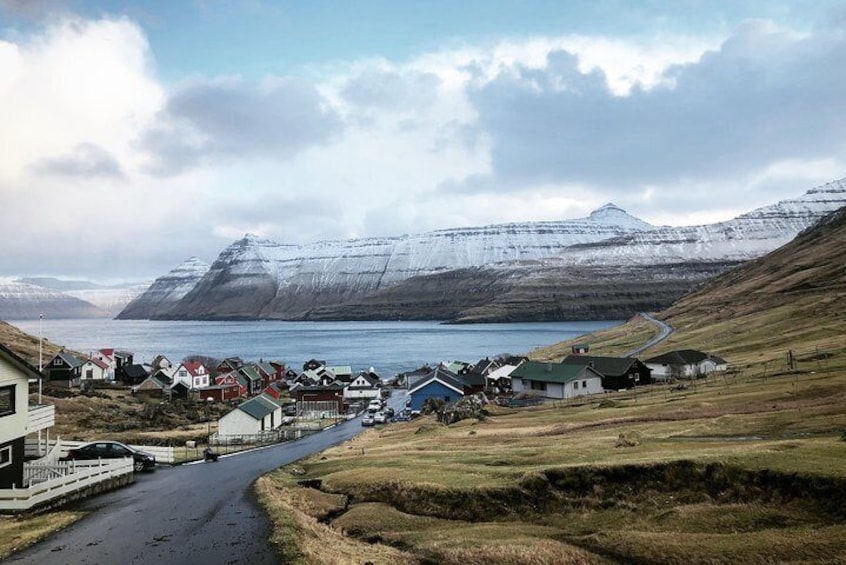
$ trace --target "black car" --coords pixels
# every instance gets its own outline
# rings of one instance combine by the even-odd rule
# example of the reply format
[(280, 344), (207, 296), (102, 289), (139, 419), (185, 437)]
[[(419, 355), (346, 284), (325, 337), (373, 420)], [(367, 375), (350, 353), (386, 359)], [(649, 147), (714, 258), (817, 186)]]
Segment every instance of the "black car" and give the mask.
[(134, 471), (139, 472), (145, 470), (154, 470), (156, 462), (155, 456), (149, 453), (135, 449), (122, 443), (114, 441), (97, 441), (75, 448), (69, 449), (67, 456), (62, 460), (84, 460), (111, 459), (128, 457), (132, 457), (134, 461)]

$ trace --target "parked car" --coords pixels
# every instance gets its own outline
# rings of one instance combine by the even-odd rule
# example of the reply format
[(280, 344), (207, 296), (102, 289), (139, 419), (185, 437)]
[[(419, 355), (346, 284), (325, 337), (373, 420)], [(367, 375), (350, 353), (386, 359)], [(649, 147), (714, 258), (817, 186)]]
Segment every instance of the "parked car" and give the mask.
[(81, 460), (112, 459), (128, 457), (132, 457), (134, 462), (134, 471), (139, 472), (146, 470), (154, 470), (156, 463), (155, 456), (151, 454), (131, 447), (116, 441), (97, 441), (75, 448), (70, 449), (66, 457), (62, 458), (64, 460)]
[(388, 418), (393, 418), (395, 415), (395, 411), (393, 408), (389, 407), (385, 409), (384, 412)]
[(374, 415), (368, 413), (363, 416), (363, 417), (361, 421), (361, 425), (366, 427), (367, 426), (374, 426), (375, 424), (375, 420)]
[(410, 418), (411, 414), (409, 410), (403, 410), (396, 415), (394, 419), (397, 422), (401, 422), (410, 421)]
[(388, 423), (389, 419), (387, 416), (384, 412), (378, 412), (374, 415), (374, 419), (375, 423), (380, 424)]

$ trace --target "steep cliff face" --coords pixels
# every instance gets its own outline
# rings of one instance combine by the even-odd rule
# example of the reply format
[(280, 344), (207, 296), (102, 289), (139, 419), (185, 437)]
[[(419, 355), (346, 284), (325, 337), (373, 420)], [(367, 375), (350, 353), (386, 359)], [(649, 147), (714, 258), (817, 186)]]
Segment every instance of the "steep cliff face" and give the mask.
[(166, 275), (158, 278), (144, 291), (131, 300), (117, 315), (117, 319), (146, 319), (153, 318), (170, 309), (182, 299), (199, 281), (209, 269), (208, 264), (196, 258), (192, 257)]
[(653, 227), (613, 205), (606, 205), (586, 218), (556, 222), (518, 223), (441, 231), (390, 238), (372, 238), (344, 241), (326, 241), (303, 246), (284, 245), (252, 235), (247, 235), (224, 250), (201, 281), (174, 307), (153, 317), (186, 319), (293, 318), (317, 307), (354, 300), (412, 277), (483, 265), (497, 261), (536, 259), (556, 253), (575, 243), (584, 243)]
[(558, 255), (560, 264), (579, 265), (646, 265), (658, 263), (683, 263), (691, 260), (704, 261), (743, 261), (758, 257), (789, 242), (801, 231), (811, 226), (825, 215), (846, 205), (846, 178), (810, 190), (800, 197), (760, 208), (731, 220), (708, 225), (676, 227), (663, 227), (652, 230), (634, 233), (594, 243), (574, 246)]

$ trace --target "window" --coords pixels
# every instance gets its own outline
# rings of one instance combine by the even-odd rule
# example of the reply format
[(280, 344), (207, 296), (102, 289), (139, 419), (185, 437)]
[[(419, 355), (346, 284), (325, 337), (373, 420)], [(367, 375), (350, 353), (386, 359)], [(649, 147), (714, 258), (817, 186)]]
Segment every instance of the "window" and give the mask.
[(12, 464), (12, 445), (7, 445), (7, 446), (0, 448), (0, 468), (8, 466)]
[(16, 385), (9, 385), (11, 386), (0, 387), (0, 417), (16, 413), (15, 412), (15, 389)]
[(573, 386), (574, 389), (578, 389), (579, 387), (579, 383), (578, 381), (574, 381)]
[(586, 381), (582, 381), (582, 386), (583, 388), (587, 388), (587, 381), (585, 380)]

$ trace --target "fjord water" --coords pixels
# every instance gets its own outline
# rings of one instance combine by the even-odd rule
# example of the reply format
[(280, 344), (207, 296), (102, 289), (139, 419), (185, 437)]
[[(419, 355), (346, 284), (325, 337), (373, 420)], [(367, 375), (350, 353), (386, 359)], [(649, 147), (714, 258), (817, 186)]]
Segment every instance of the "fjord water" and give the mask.
[(247, 361), (280, 360), (297, 369), (310, 359), (324, 360), (330, 365), (349, 365), (356, 371), (373, 366), (383, 378), (428, 364), (454, 360), (473, 362), (504, 353), (525, 354), (534, 349), (621, 323), (610, 321), (445, 325), (434, 322), (290, 322), (268, 321), (218, 322), (193, 322), (87, 319), (83, 320), (44, 320), (39, 327), (39, 320), (9, 322), (34, 336), (40, 335), (56, 344), (84, 354), (102, 348), (114, 348), (135, 352), (135, 362), (150, 362), (157, 354), (163, 354), (175, 363), (191, 355), (204, 355), (220, 359), (236, 355)]

